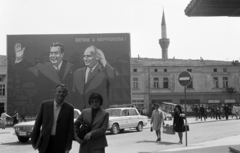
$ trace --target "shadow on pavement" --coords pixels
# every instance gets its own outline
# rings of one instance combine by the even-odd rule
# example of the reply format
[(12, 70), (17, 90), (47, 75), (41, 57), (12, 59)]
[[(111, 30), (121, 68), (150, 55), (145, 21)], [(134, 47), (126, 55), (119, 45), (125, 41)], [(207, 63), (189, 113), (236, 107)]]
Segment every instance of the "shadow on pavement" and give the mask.
[(189, 123), (187, 124), (197, 124), (204, 123), (215, 122), (226, 121), (230, 121), (235, 119), (228, 120), (224, 119), (219, 119), (221, 120), (214, 120), (208, 121), (210, 120), (203, 121), (205, 120), (201, 121), (200, 121)]
[(3, 143), (0, 144), (3, 145), (15, 146), (22, 145), (20, 146), (27, 145), (31, 145), (31, 141), (25, 142), (27, 143), (22, 143), (17, 141), (17, 142)]
[(179, 144), (177, 143), (173, 142), (175, 143), (171, 142), (161, 141), (160, 142), (147, 140), (142, 140), (144, 141), (138, 141), (135, 143), (155, 143), (159, 145), (174, 145)]
[[(117, 135), (126, 134), (131, 133), (135, 133), (139, 131), (133, 130), (125, 130), (124, 132), (119, 132)], [(112, 133), (108, 131), (104, 134), (109, 135), (114, 135), (116, 134), (110, 134)]]
[(227, 145), (223, 146), (217, 146), (202, 148), (196, 148), (198, 149), (190, 148), (188, 150), (187, 146), (184, 150), (168, 151), (164, 151), (154, 152), (155, 153), (230, 153), (229, 146)]

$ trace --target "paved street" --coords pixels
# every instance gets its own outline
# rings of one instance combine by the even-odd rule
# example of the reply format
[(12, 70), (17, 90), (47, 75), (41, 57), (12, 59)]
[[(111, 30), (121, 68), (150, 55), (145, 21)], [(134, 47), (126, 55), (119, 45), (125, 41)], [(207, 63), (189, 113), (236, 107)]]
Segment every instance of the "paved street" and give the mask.
[[(133, 129), (131, 130), (127, 130), (123, 133), (116, 135), (112, 135), (107, 132), (107, 137), (109, 145), (106, 149), (106, 153), (144, 153), (175, 152), (188, 152), (186, 153), (195, 152), (199, 152), (210, 153), (216, 152), (218, 153), (229, 152), (229, 146), (240, 145), (240, 120), (233, 119), (227, 120), (217, 121), (214, 119), (208, 119), (207, 122), (195, 121), (192, 117), (187, 120), (190, 124), (190, 130), (188, 133), (188, 145), (186, 148), (185, 141), (185, 133), (184, 136), (184, 144), (181, 145), (176, 143), (179, 141), (177, 134), (173, 135), (162, 134), (162, 142), (156, 142), (156, 137), (154, 132), (150, 132), (149, 125), (141, 132), (137, 132)], [(4, 130), (0, 129), (0, 153), (28, 153), (37, 152), (32, 149), (30, 142), (23, 144), (18, 142), (16, 137), (13, 133), (13, 128), (8, 128)], [(75, 141), (72, 148), (71, 153), (77, 153), (79, 146)], [(172, 121), (166, 121), (166, 124), (172, 124)]]

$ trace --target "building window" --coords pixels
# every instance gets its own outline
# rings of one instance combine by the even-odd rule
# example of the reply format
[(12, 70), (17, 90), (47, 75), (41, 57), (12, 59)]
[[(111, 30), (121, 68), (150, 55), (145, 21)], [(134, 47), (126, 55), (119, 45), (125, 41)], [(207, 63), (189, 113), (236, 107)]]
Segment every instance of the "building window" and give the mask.
[(192, 69), (187, 69), (188, 72), (192, 72)]
[(133, 89), (138, 89), (138, 78), (133, 78)]
[(216, 72), (217, 72), (217, 68), (214, 68), (213, 71)]
[(159, 88), (159, 78), (154, 78), (154, 88)]
[(208, 103), (220, 103), (220, 100), (208, 100)]
[(137, 72), (137, 69), (133, 69), (133, 72)]
[(235, 103), (237, 101), (234, 99), (227, 99), (226, 98), (225, 103)]
[(154, 69), (155, 72), (158, 72), (158, 69)]
[(164, 72), (167, 72), (167, 69), (164, 69)]
[(3, 82), (4, 81), (4, 77), (2, 76), (0, 76), (0, 82)]
[(228, 77), (223, 77), (223, 88), (228, 88)]
[(5, 96), (5, 85), (4, 84), (0, 84), (0, 96)]
[(169, 79), (167, 78), (163, 78), (163, 88), (169, 88)]
[(227, 68), (223, 68), (223, 72), (227, 72)]
[(213, 77), (213, 82), (214, 86), (212, 87), (216, 88), (219, 88), (219, 82), (218, 77)]

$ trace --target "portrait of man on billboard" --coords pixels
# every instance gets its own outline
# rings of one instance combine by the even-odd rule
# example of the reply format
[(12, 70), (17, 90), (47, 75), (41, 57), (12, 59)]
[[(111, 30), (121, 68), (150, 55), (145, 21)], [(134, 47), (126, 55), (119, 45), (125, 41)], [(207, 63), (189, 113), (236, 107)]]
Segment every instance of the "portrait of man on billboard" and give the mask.
[(79, 93), (81, 98), (80, 103), (82, 103), (82, 107), (86, 108), (88, 104), (87, 99), (88, 99), (90, 94), (94, 92), (101, 94), (103, 96), (104, 102), (105, 105), (108, 106), (109, 95), (109, 91), (111, 87), (114, 83), (115, 79), (118, 74), (116, 70), (109, 64), (105, 58), (103, 51), (92, 45), (88, 47), (87, 47), (83, 55), (83, 61), (85, 65), (85, 67), (76, 70), (73, 75), (73, 91)]
[[(72, 78), (73, 68), (73, 64), (72, 64), (65, 60), (63, 60), (64, 54), (64, 47), (61, 43), (57, 42), (50, 44), (49, 61), (50, 62), (40, 63), (36, 63), (38, 64), (32, 67), (27, 67), (26, 61), (24, 59), (24, 55), (25, 47), (22, 48), (20, 43), (16, 43), (14, 48), (16, 57), (15, 62), (16, 70), (20, 71), (23, 69), (28, 69), (28, 71), (32, 73), (34, 76), (39, 77), (44, 77), (49, 81), (44, 81), (45, 83), (48, 82), (48, 86), (49, 85), (55, 86), (54, 85), (63, 83), (68, 85), (72, 85), (68, 82), (73, 79)], [(42, 82), (39, 83), (43, 83), (43, 81)]]

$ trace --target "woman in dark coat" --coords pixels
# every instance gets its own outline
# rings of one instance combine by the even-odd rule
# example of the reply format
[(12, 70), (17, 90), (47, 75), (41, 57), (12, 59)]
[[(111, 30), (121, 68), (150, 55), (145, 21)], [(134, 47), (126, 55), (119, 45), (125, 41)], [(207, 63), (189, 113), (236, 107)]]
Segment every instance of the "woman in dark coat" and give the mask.
[(15, 109), (14, 114), (12, 117), (13, 119), (13, 125), (17, 124), (18, 122), (18, 113)]
[(84, 109), (81, 114), (76, 121), (75, 120), (74, 127), (75, 131), (84, 123), (89, 125), (91, 129), (90, 130), (83, 138), (79, 138), (75, 132), (75, 140), (80, 143), (80, 148), (79, 153), (105, 153), (105, 147), (107, 147), (107, 140), (105, 134), (105, 133), (107, 129), (109, 120), (109, 116), (108, 112), (107, 112), (100, 107), (103, 103), (103, 99), (101, 95), (97, 93), (92, 93), (89, 98), (89, 103), (91, 106), (91, 108)]
[(183, 131), (184, 124), (185, 114), (183, 114), (182, 110), (180, 105), (176, 105), (174, 109), (175, 110), (173, 124), (175, 132), (178, 132), (179, 138), (180, 139), (179, 143), (182, 144), (182, 140), (183, 134), (181, 133), (185, 131)]

